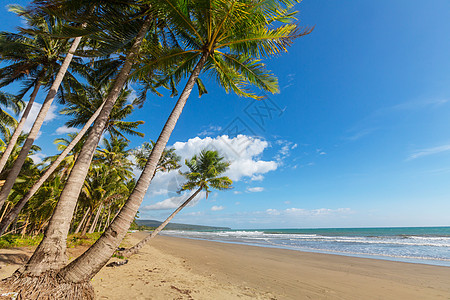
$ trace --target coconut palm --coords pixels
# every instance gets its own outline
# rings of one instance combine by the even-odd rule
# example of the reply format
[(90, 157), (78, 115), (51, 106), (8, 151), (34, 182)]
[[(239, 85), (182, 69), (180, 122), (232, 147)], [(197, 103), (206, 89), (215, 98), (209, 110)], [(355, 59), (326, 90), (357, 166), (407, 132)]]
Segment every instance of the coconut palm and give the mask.
[[(75, 38), (70, 46), (68, 50), (67, 40), (60, 40), (50, 37), (51, 34), (56, 34), (60, 32), (62, 28), (62, 23), (55, 18), (49, 16), (45, 17), (39, 14), (32, 14), (18, 6), (14, 6), (13, 10), (25, 17), (31, 29), (25, 30), (23, 35), (5, 34), (5, 42), (10, 42), (10, 44), (5, 45), (1, 55), (4, 57), (6, 53), (11, 55), (7, 59), (12, 60), (13, 64), (5, 68), (4, 72), (8, 77), (3, 84), (14, 81), (24, 76), (22, 75), (17, 75), (17, 71), (34, 73), (34, 78), (28, 81), (32, 83), (28, 87), (34, 86), (32, 97), (29, 102), (33, 102), (42, 81), (47, 80), (52, 82), (51, 86), (42, 106), (17, 159), (9, 174), (7, 179), (0, 192), (0, 207), (2, 206), (9, 194), (43, 123), (46, 115), (56, 95), (71, 62), (75, 51), (81, 41), (81, 37)], [(0, 166), (3, 167), (15, 142), (20, 133), (30, 109), (31, 105), (25, 109), (24, 114), (25, 118), (20, 121), (17, 129), (11, 140), (11, 144), (6, 149), (0, 161)], [(21, 55), (17, 58), (14, 51), (15, 48), (18, 53), (22, 53), (22, 48), (24, 49), (25, 57)], [(67, 54), (63, 59), (61, 55), (67, 51)], [(33, 57), (38, 57), (37, 61), (32, 60)], [(34, 34), (26, 36), (30, 32)], [(54, 69), (59, 69), (57, 73)]]
[[(150, 71), (153, 65), (165, 63), (169, 66), (174, 77), (180, 79), (185, 75), (190, 74), (187, 83), (161, 133), (134, 190), (118, 215), (100, 238), (82, 255), (65, 267), (58, 273), (65, 281), (79, 284), (89, 281), (107, 262), (125, 235), (147, 190), (163, 151), (187, 100), (202, 70), (210, 72), (227, 91), (231, 90), (240, 95), (255, 98), (260, 98), (248, 89), (248, 85), (255, 85), (269, 92), (278, 92), (277, 79), (263, 67), (260, 58), (275, 55), (283, 51), (298, 37), (309, 33), (311, 29), (300, 30), (298, 26), (290, 23), (277, 27), (275, 21), (287, 21), (294, 17), (289, 8), (294, 4), (283, 0), (289, 7), (282, 6), (279, 1), (184, 1), (168, 0), (154, 2), (151, 6), (167, 12), (165, 18), (172, 26), (172, 32), (176, 32), (184, 48), (176, 49), (165, 55), (155, 55), (159, 48), (154, 46), (154, 57), (162, 57), (155, 61), (151, 61), (141, 70)], [(173, 68), (175, 62), (177, 67)]]
[[(158, 171), (165, 172), (169, 172), (178, 169), (182, 166), (179, 163), (181, 157), (176, 154), (174, 148), (165, 148), (156, 168), (155, 175)], [(148, 142), (144, 142), (141, 147), (138, 148), (133, 151), (133, 154), (136, 160), (137, 167), (141, 170), (145, 168), (148, 158), (154, 147), (156, 143), (153, 141)]]
[(117, 170), (112, 170), (110, 166), (102, 165), (92, 169), (86, 180), (80, 196), (81, 197), (80, 201), (86, 203), (85, 207), (89, 207), (90, 213), (81, 235), (85, 235), (89, 228), (89, 233), (92, 233), (96, 227), (100, 214), (104, 206), (112, 200), (117, 200), (118, 197), (125, 196), (123, 192), (128, 192), (125, 182), (122, 177), (118, 174)]
[[(102, 87), (88, 86), (84, 86), (82, 90), (69, 94), (66, 99), (67, 103), (66, 108), (62, 109), (61, 113), (73, 117), (65, 125), (69, 127), (79, 127), (87, 123), (90, 117), (103, 105), (103, 101), (106, 97), (109, 86)], [(136, 130), (138, 126), (144, 123), (144, 121), (126, 121), (125, 119), (130, 116), (136, 107), (140, 105), (140, 98), (130, 99), (132, 92), (130, 89), (123, 89), (120, 93), (106, 122), (104, 130), (113, 136), (118, 136), (128, 140), (125, 135), (144, 137), (144, 134)]]
[(50, 270), (56, 270), (65, 265), (67, 259), (65, 255), (66, 243), (67, 234), (70, 228), (70, 221), (76, 205), (78, 197), (89, 169), (92, 158), (113, 107), (123, 88), (128, 79), (130, 72), (139, 52), (141, 45), (151, 26), (155, 22), (154, 18), (145, 17), (143, 21), (136, 20), (141, 26), (132, 44), (127, 53), (126, 58), (104, 102), (104, 106), (94, 123), (83, 147), (62, 192), (59, 200), (52, 217), (46, 230), (43, 239), (24, 268), (20, 271), (25, 277), (29, 274), (34, 275), (39, 275), (44, 272)]
[(191, 195), (159, 226), (149, 235), (134, 246), (127, 250), (119, 252), (124, 256), (129, 256), (136, 253), (146, 244), (158, 234), (175, 216), (179, 212), (193, 200), (202, 190), (206, 192), (206, 198), (212, 189), (223, 190), (232, 188), (232, 180), (225, 176), (218, 177), (226, 171), (230, 164), (227, 162), (223, 162), (223, 157), (221, 157), (217, 151), (210, 151), (204, 150), (198, 155), (193, 156), (190, 160), (186, 160), (185, 163), (189, 170), (188, 172), (181, 173), (188, 181), (182, 186), (181, 191), (190, 191), (195, 189), (195, 192)]
[[(86, 122), (81, 130), (78, 134), (69, 134), (70, 140), (61, 138), (54, 141), (59, 144), (58, 150), (63, 152), (56, 156), (48, 158), (47, 161), (52, 162), (45, 172), (31, 188), (28, 192), (0, 222), (0, 236), (4, 233), (25, 205), (34, 194), (50, 176), (56, 170), (60, 169), (60, 175), (65, 178), (64, 173), (68, 174), (74, 165), (82, 146), (81, 140), (100, 112), (103, 106), (101, 100), (102, 92), (96, 93), (94, 87), (86, 89), (91, 93), (71, 93), (66, 98), (69, 104), (69, 108), (63, 109), (63, 113), (68, 114), (73, 116), (72, 120), (68, 121), (66, 125), (73, 126), (78, 126)], [(104, 130), (109, 132), (113, 136), (119, 135), (124, 137), (124, 134), (143, 136), (141, 132), (137, 131), (135, 128), (144, 122), (142, 121), (127, 122), (122, 120), (131, 114), (138, 100), (134, 99), (131, 104), (127, 104), (131, 92), (125, 89), (120, 95), (118, 100), (115, 104)], [(88, 100), (88, 95), (93, 96), (91, 104)], [(66, 157), (71, 151), (73, 152), (71, 156)], [(64, 164), (59, 166), (62, 162)]]
[[(106, 263), (124, 236), (136, 213), (155, 171), (163, 151), (194, 85), (200, 82), (198, 77), (202, 69), (211, 72), (217, 80), (227, 91), (231, 90), (240, 95), (258, 98), (248, 87), (254, 85), (270, 92), (279, 91), (275, 77), (263, 67), (260, 58), (276, 55), (287, 48), (295, 38), (310, 33), (310, 28), (299, 32), (299, 27), (294, 24), (279, 25), (278, 21), (292, 21), (294, 14), (288, 9), (294, 4), (289, 1), (256, 1), (252, 0), (230, 1), (219, 0), (210, 2), (205, 0), (189, 1), (166, 0), (152, 2), (148, 10), (154, 18), (157, 13), (164, 12), (164, 19), (169, 25), (166, 34), (179, 38), (180, 48), (166, 51), (157, 43), (144, 49), (150, 54), (140, 56), (145, 67), (141, 69), (143, 73), (151, 73), (165, 64), (170, 77), (175, 78), (176, 82), (185, 76), (190, 77), (159, 137), (136, 186), (120, 212), (99, 240), (80, 257), (61, 269), (65, 261), (64, 253), (66, 237), (70, 224), (68, 220), (73, 213), (81, 186), (80, 183), (86, 175), (91, 159), (105, 123), (119, 92), (130, 72), (143, 38), (153, 19), (146, 18), (121, 70), (105, 102), (105, 107), (95, 123), (64, 189), (48, 226), (43, 240), (26, 266), (17, 272), (15, 277), (9, 279), (3, 284), (11, 288), (19, 287), (22, 295), (33, 297), (39, 293), (59, 297), (76, 297), (86, 299), (91, 299), (93, 294), (89, 281)], [(42, 272), (59, 269), (57, 285), (53, 276)], [(151, 55), (151, 60), (144, 60)], [(31, 289), (23, 289), (24, 285)]]
[[(15, 96), (5, 92), (0, 91), (0, 133), (4, 136), (9, 134), (9, 128), (14, 128), (17, 126), (17, 122), (15, 118), (8, 113), (5, 109), (9, 109), (13, 110), (16, 114), (20, 112), (23, 106), (23, 102)], [(6, 145), (3, 139), (1, 142)], [(0, 167), (0, 172), (2, 171)]]

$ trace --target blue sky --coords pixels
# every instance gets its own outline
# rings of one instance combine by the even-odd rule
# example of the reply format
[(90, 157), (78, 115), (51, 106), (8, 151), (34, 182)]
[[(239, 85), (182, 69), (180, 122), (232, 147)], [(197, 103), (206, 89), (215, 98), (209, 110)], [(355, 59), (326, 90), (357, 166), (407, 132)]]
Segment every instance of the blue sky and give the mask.
[[(169, 142), (185, 158), (205, 147), (218, 149), (233, 163), (229, 174), (235, 181), (233, 190), (211, 194), (208, 199), (202, 198), (176, 216), (175, 222), (248, 228), (358, 227), (373, 226), (417, 226), (450, 225), (450, 54), (450, 1), (319, 1), (305, 0), (299, 5), (301, 25), (316, 25), (314, 32), (296, 41), (289, 53), (266, 62), (279, 78), (281, 94), (272, 95), (263, 103), (227, 94), (203, 75), (209, 93), (200, 99), (194, 92)], [(142, 219), (164, 219), (185, 196), (174, 193), (181, 179), (175, 173), (157, 175), (139, 211)], [(175, 102), (172, 98), (149, 97), (144, 107), (135, 113), (133, 118), (147, 122), (140, 128), (146, 135), (145, 139), (132, 138), (134, 147), (149, 139), (156, 139)], [(52, 143), (65, 120), (55, 107), (54, 113), (42, 129), (43, 133), (37, 141), (46, 156), (55, 153), (56, 148)], [(2, 6), (0, 13), (3, 20), (0, 30), (12, 31), (21, 21)], [(23, 5), (29, 1), (15, 1)]]

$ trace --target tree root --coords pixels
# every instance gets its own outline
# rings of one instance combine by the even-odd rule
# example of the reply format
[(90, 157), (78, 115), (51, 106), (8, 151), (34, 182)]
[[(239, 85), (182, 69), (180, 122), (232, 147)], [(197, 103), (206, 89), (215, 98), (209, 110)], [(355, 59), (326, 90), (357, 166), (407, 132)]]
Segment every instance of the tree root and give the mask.
[(43, 300), (54, 300), (59, 299), (76, 300), (80, 299), (93, 300), (95, 296), (94, 290), (90, 282), (76, 283), (64, 281), (63, 279), (57, 276), (57, 272), (51, 271), (42, 274), (39, 276), (32, 276), (25, 274), (14, 274), (7, 278), (0, 281), (0, 299), (6, 299), (23, 300), (21, 299), (32, 300), (36, 299)]

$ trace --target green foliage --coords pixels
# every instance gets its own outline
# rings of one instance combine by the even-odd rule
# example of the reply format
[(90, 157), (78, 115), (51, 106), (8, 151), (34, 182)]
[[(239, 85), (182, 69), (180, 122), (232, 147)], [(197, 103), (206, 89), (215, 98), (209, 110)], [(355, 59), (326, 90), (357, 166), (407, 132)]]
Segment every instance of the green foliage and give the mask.
[[(37, 246), (41, 241), (43, 237), (43, 234), (35, 235), (27, 235), (23, 236), (19, 234), (7, 234), (0, 237), (0, 249), (2, 248), (29, 247)], [(78, 246), (89, 246), (93, 244), (100, 237), (102, 233), (97, 232), (93, 233), (89, 233), (82, 237), (80, 234), (72, 234), (68, 236), (67, 243), (67, 247), (72, 248)]]
[(232, 188), (232, 180), (225, 176), (219, 176), (222, 174), (228, 169), (230, 163), (222, 161), (224, 158), (220, 156), (217, 151), (206, 150), (202, 150), (199, 155), (195, 155), (189, 160), (185, 160), (185, 164), (190, 170), (184, 173), (180, 172), (188, 181), (182, 186), (181, 191), (186, 190), (192, 190), (198, 188), (203, 189), (206, 193), (206, 198), (211, 191), (211, 188), (223, 190)]
[(0, 248), (5, 248), (24, 247), (28, 247), (35, 246), (39, 244), (43, 237), (43, 235), (42, 234), (34, 236), (26, 236), (22, 237), (22, 235), (18, 234), (8, 234), (1, 237), (0, 238)]
[(93, 232), (95, 233), (88, 233), (83, 236), (80, 235), (82, 234), (70, 234), (68, 237), (67, 241), (67, 245), (70, 249), (71, 248), (78, 246), (90, 246), (95, 243), (96, 240), (100, 237), (102, 233), (98, 232)]

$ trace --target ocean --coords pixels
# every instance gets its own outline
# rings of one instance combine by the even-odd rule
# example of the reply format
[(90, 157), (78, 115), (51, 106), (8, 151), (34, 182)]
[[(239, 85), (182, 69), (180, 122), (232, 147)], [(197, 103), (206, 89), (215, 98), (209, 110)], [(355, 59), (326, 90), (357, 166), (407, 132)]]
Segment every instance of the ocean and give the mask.
[(395, 227), (393, 228), (338, 228), (316, 229), (269, 229), (247, 230), (204, 231), (163, 230), (162, 235), (221, 242), (243, 244), (265, 247), (272, 247), (302, 251), (334, 254), (359, 257), (438, 265), (450, 267), (450, 227)]

